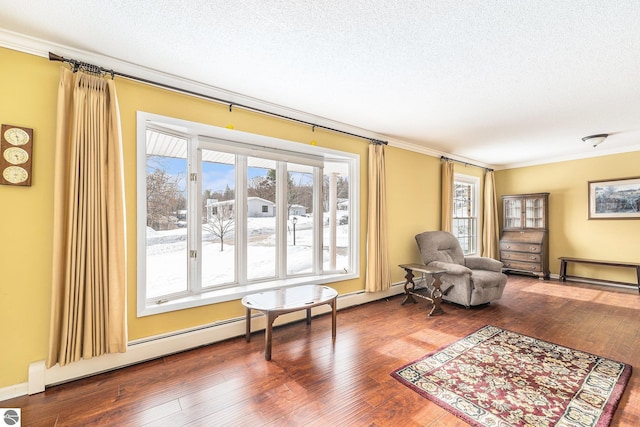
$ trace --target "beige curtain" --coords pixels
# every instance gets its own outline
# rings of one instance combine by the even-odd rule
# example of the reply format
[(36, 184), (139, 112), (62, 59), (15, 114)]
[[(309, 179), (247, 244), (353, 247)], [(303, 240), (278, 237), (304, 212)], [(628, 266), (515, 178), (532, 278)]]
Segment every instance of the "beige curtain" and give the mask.
[(494, 171), (487, 171), (485, 175), (483, 214), (483, 249), (482, 256), (499, 259), (499, 235), (498, 216), (497, 203), (495, 191)]
[(446, 160), (442, 162), (441, 174), (442, 172), (441, 183), (442, 187), (441, 194), (442, 192), (441, 201), (441, 230), (452, 232), (453, 230), (453, 200), (454, 178), (454, 166), (453, 162), (449, 160)]
[(114, 81), (82, 72), (74, 73), (63, 67), (59, 86), (54, 181), (52, 302), (49, 349), (46, 367), (51, 367), (57, 363), (62, 366), (71, 362), (107, 353), (124, 352), (127, 344), (126, 327), (125, 214), (122, 145), (119, 114)]
[(385, 161), (384, 154), (384, 145), (371, 143), (369, 149), (368, 189), (369, 187), (368, 208), (367, 249), (367, 264), (365, 286), (366, 292), (375, 292), (389, 289), (391, 285), (391, 277), (389, 267), (386, 195)]

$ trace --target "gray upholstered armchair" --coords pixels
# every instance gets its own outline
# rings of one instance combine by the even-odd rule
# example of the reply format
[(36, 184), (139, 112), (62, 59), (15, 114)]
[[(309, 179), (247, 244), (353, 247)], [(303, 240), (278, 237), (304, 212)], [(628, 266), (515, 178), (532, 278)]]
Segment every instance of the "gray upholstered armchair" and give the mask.
[(440, 276), (442, 283), (443, 299), (467, 307), (484, 304), (501, 298), (508, 277), (501, 272), (503, 263), (494, 259), (485, 257), (471, 256), (465, 257), (458, 241), (453, 234), (445, 231), (427, 231), (415, 236), (421, 255), (423, 263), (428, 266), (448, 270)]

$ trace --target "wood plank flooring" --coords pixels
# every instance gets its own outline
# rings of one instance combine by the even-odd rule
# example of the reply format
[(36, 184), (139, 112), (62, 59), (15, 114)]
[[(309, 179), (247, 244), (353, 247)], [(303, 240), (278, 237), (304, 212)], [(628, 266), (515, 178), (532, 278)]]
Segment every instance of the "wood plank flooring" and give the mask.
[[(429, 302), (421, 300), (416, 304), (401, 306), (401, 296), (339, 311), (337, 339), (331, 342), (331, 315), (316, 316), (309, 327), (304, 321), (275, 328), (273, 338), (273, 361), (264, 361), (264, 332), (255, 333), (249, 344), (240, 337), (134, 366), (49, 388), (43, 393), (0, 402), (0, 407), (22, 407), (22, 426), (233, 426), (464, 426), (468, 425), (390, 377), (391, 371), (489, 324), (631, 364), (640, 367), (640, 297), (637, 290), (552, 281), (510, 275), (503, 299), (486, 307), (467, 309), (444, 303), (445, 315), (428, 318)], [(640, 426), (640, 371), (632, 376), (612, 422), (613, 426)]]

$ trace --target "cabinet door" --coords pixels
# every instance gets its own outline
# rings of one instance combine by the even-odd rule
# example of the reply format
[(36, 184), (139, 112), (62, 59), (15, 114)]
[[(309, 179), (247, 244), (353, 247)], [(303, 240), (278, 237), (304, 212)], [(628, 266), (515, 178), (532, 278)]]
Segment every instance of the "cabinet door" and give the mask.
[(546, 224), (545, 223), (546, 217), (545, 212), (546, 206), (546, 202), (544, 197), (532, 197), (524, 199), (525, 209), (525, 228), (545, 228)]
[(522, 228), (522, 200), (519, 198), (506, 198), (503, 200), (504, 220), (504, 228), (509, 229), (518, 228)]

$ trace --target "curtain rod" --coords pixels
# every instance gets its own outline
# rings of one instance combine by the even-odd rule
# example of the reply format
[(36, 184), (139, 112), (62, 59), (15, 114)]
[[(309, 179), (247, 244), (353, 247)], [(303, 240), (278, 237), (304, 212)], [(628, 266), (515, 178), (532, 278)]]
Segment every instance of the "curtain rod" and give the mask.
[(117, 76), (182, 93), (229, 105), (229, 111), (232, 111), (233, 107), (237, 107), (275, 117), (311, 126), (313, 132), (318, 128), (366, 140), (373, 144), (380, 145), (388, 145), (388, 141), (384, 141), (321, 125), (254, 107), (230, 101), (204, 94), (142, 78), (122, 73), (80, 61), (63, 57), (49, 52), (49, 60), (63, 62), (67, 63), (73, 66), (73, 71), (77, 72), (80, 68), (95, 74), (107, 74), (111, 75), (112, 79)]
[(481, 166), (477, 165), (471, 163), (458, 160), (449, 158), (444, 156), (441, 156), (440, 158), (441, 160), (458, 162), (459, 163), (463, 164), (466, 166), (472, 166), (484, 169), (489, 172), (495, 171), (494, 170), (494, 169)]

